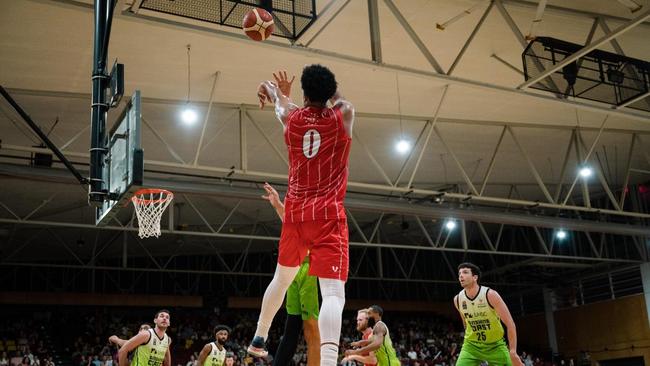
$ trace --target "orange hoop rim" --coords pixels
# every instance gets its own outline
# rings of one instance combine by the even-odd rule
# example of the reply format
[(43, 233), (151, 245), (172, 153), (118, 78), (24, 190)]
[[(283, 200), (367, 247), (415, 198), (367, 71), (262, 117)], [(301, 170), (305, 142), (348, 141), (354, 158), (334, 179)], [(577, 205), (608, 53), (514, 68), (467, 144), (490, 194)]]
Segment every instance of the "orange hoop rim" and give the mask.
[[(150, 204), (154, 203), (165, 202), (173, 198), (173, 193), (169, 190), (153, 188), (144, 188), (135, 192), (132, 198), (131, 198), (134, 203), (141, 204)], [(161, 194), (162, 196), (156, 199), (150, 199), (142, 198), (142, 196), (148, 194)]]

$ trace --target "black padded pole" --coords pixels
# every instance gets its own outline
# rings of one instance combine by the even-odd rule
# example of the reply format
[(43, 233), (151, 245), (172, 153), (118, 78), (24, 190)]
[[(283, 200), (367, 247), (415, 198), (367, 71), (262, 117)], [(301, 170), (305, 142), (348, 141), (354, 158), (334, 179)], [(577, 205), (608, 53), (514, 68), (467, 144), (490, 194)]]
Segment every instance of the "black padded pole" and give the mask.
[(94, 24), (92, 88), (91, 123), (90, 171), (89, 198), (89, 203), (93, 205), (99, 205), (106, 199), (107, 191), (102, 162), (107, 152), (106, 125), (106, 117), (109, 106), (107, 99), (107, 90), (110, 84), (110, 78), (106, 71), (107, 58), (113, 12), (116, 0), (95, 0), (94, 7)]

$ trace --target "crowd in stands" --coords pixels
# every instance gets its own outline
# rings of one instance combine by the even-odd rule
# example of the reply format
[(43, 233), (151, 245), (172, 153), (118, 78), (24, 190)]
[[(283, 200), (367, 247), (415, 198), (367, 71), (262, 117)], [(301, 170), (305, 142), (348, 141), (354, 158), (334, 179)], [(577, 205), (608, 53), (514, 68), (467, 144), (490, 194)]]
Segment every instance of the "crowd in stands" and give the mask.
[(6, 317), (0, 317), (0, 366), (16, 365), (27, 366), (55, 366), (53, 351), (48, 335), (42, 323), (44, 319), (40, 319), (37, 317), (31, 317), (24, 319), (13, 319), (8, 316)]
[[(117, 348), (108, 342), (108, 337), (112, 335), (127, 339), (134, 335), (143, 323), (152, 324), (154, 310), (148, 309), (107, 308), (99, 309), (66, 307), (61, 307), (43, 312), (22, 312), (0, 322), (0, 366), (117, 366)], [(172, 361), (174, 366), (198, 366), (198, 354), (204, 345), (214, 340), (212, 330), (218, 324), (226, 324), (233, 329), (225, 348), (235, 355), (235, 366), (269, 366), (283, 330), (284, 315), (280, 313), (276, 318), (267, 343), (270, 354), (268, 359), (254, 359), (245, 353), (254, 331), (258, 313), (251, 310), (223, 310), (216, 307), (211, 309), (184, 309), (172, 310), (170, 327), (168, 333), (172, 339)], [(462, 327), (457, 320), (429, 314), (393, 313), (387, 312), (383, 318), (389, 328), (394, 347), (404, 366), (454, 366), (458, 357), (463, 339)], [(356, 330), (355, 313), (349, 312), (344, 314), (340, 348), (342, 352), (349, 347), (349, 343), (360, 339), (360, 333)], [(525, 366), (580, 366), (572, 360), (550, 363), (524, 351), (521, 356)], [(293, 360), (296, 366), (306, 366), (306, 347), (302, 339)], [(343, 366), (355, 366), (354, 362)], [(48, 337), (56, 340), (52, 343)]]

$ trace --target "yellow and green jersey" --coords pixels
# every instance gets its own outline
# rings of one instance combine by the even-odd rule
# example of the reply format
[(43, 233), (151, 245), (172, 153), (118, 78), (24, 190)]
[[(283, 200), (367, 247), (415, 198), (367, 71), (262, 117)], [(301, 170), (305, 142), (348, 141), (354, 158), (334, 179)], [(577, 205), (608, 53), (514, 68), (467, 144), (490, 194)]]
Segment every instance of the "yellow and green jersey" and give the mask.
[(382, 323), (386, 329), (386, 333), (382, 344), (379, 349), (375, 350), (375, 355), (377, 359), (377, 366), (401, 366), (399, 359), (396, 355), (388, 329), (385, 323), (381, 321), (376, 324)]
[(225, 364), (226, 352), (225, 346), (221, 349), (217, 346), (215, 342), (211, 342), (211, 350), (202, 366), (222, 366)]
[(457, 304), (458, 310), (462, 313), (465, 323), (465, 332), (464, 341), (476, 344), (491, 344), (503, 340), (504, 336), (504, 330), (499, 317), (487, 298), (487, 294), (491, 289), (480, 285), (478, 294), (474, 298), (470, 298), (463, 289), (458, 295)]
[(162, 338), (158, 337), (154, 329), (149, 329), (149, 339), (146, 343), (139, 346), (135, 349), (132, 362), (131, 363), (132, 366), (161, 366), (171, 342), (170, 338), (165, 333)]

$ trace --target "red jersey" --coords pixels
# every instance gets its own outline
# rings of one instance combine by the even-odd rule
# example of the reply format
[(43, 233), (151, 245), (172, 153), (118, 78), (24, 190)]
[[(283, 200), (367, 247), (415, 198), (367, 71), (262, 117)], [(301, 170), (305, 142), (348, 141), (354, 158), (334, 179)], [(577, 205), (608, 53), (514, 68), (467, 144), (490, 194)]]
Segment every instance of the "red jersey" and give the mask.
[(293, 110), (287, 118), (284, 135), (289, 154), (289, 164), (288, 189), (285, 200), (285, 212), (284, 223), (291, 223), (320, 220), (337, 220), (346, 218), (343, 203), (347, 186), (348, 172), (348, 160), (351, 143), (351, 139), (344, 127), (342, 113), (338, 108), (324, 108), (306, 107)]
[[(371, 335), (372, 337), (373, 332), (372, 328), (368, 327), (364, 332), (361, 339), (366, 340), (370, 338)], [(364, 364), (364, 366), (376, 366), (376, 364)], [(363, 356), (367, 356), (370, 354), (368, 353), (364, 354), (363, 355)]]

